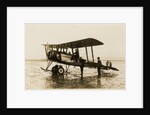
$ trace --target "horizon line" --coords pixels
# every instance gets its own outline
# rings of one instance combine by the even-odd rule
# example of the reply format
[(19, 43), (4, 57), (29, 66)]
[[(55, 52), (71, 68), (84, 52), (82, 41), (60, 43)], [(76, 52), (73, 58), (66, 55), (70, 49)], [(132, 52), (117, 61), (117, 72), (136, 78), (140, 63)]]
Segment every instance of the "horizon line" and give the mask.
[[(25, 59), (25, 61), (47, 61), (47, 59)], [(111, 59), (109, 60), (115, 61), (125, 61), (125, 59)], [(100, 59), (104, 61), (108, 60), (109, 59)]]

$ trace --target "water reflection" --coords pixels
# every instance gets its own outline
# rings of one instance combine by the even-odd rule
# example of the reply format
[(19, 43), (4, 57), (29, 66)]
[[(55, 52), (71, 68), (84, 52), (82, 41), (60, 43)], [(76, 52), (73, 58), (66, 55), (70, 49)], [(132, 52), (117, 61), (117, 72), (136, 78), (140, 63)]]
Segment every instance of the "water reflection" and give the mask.
[(53, 80), (57, 80), (55, 81), (60, 80), (64, 80), (64, 75), (58, 75), (54, 73), (52, 75)]
[(89, 89), (94, 88), (101, 88), (101, 78), (97, 78), (96, 76), (80, 77), (74, 79), (70, 79), (67, 77), (65, 76), (64, 78), (64, 75), (60, 75), (52, 74), (52, 76), (49, 76), (49, 79), (46, 79), (46, 88), (52, 88), (56, 89), (54, 88), (63, 89), (80, 89), (85, 88)]
[(101, 86), (101, 78), (97, 78), (97, 87), (100, 88)]
[(52, 83), (53, 81), (52, 86), (54, 88), (58, 88), (63, 87), (64, 83), (64, 75), (62, 75), (52, 74), (51, 78), (52, 76)]

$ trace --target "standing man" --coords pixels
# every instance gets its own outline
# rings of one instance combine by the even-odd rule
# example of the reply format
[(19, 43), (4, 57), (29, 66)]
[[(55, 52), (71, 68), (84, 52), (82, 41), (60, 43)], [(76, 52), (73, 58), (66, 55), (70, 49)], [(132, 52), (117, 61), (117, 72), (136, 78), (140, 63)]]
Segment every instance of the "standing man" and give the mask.
[(83, 79), (83, 71), (85, 62), (84, 58), (83, 60), (81, 56), (79, 59), (79, 60), (81, 64), (80, 65), (81, 75), (81, 79)]
[(110, 68), (108, 67), (112, 67), (112, 65), (111, 61), (107, 60), (106, 65), (106, 66), (109, 71)]
[(101, 69), (102, 63), (100, 59), (100, 57), (97, 58), (98, 62), (97, 60), (98, 65), (97, 69), (98, 73), (98, 78), (102, 77), (101, 76)]
[(75, 49), (74, 57), (75, 57), (76, 62), (78, 62), (79, 57), (79, 53), (78, 49)]

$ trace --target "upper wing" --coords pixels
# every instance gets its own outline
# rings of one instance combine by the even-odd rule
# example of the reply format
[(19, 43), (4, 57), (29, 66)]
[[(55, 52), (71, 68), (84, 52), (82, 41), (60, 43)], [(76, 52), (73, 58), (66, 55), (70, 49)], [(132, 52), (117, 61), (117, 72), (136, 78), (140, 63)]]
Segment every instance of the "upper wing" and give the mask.
[(105, 44), (100, 41), (93, 38), (87, 38), (85, 39), (79, 40), (65, 43), (59, 44), (42, 44), (45, 46), (49, 46), (55, 48), (59, 47), (60, 48), (78, 48), (92, 46), (101, 45)]

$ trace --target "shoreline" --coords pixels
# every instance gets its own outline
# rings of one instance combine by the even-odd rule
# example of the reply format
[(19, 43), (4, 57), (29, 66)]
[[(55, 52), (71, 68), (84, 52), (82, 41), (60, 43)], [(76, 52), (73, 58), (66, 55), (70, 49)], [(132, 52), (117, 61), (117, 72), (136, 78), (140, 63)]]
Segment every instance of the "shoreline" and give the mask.
[[(25, 59), (25, 61), (47, 61), (47, 59)], [(126, 61), (124, 60), (109, 60), (112, 61)], [(103, 61), (108, 61), (106, 60), (100, 60)]]

